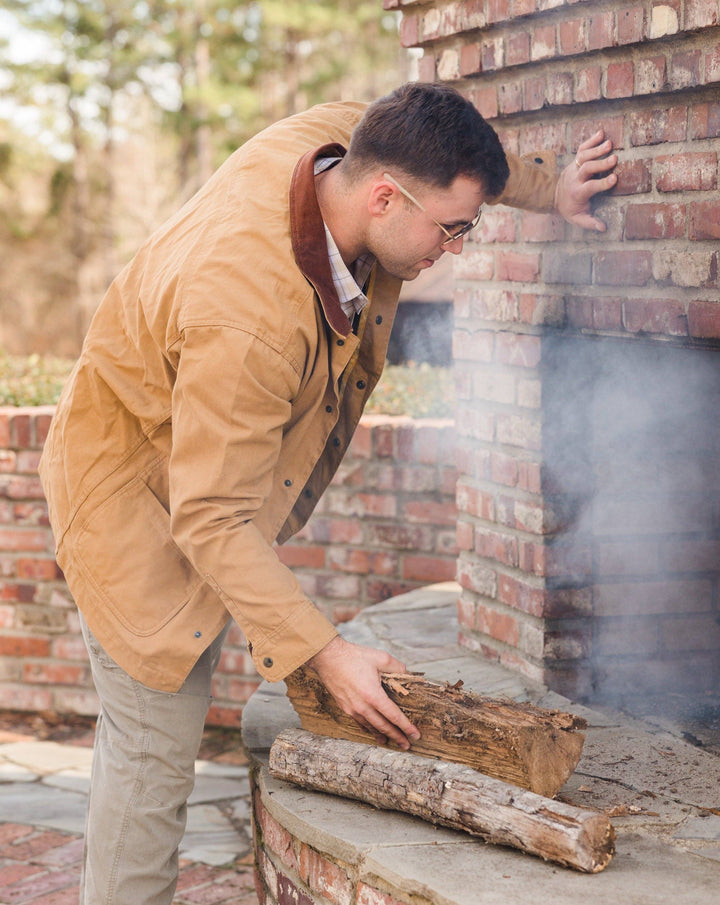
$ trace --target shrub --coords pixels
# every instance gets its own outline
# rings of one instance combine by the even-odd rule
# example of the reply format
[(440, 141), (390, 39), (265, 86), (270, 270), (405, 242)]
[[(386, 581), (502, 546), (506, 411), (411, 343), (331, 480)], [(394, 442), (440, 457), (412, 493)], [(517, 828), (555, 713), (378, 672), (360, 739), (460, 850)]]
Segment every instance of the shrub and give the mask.
[[(411, 363), (406, 365), (388, 365), (366, 408), (367, 413), (417, 417), (453, 417), (454, 390), (451, 369)], [(71, 359), (34, 355), (26, 357), (9, 355), (0, 351), (0, 405), (29, 406), (56, 403), (63, 385), (74, 363)]]

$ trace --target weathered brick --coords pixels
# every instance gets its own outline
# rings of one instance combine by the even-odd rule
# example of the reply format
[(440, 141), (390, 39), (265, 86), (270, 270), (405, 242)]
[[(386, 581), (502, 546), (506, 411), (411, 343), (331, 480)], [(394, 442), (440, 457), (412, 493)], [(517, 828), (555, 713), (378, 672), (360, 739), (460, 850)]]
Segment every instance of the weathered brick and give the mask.
[(631, 97), (634, 92), (634, 81), (635, 73), (632, 61), (617, 61), (608, 64), (605, 79), (605, 96), (609, 98), (616, 98)]
[(687, 130), (687, 107), (680, 105), (669, 107), (662, 107), (651, 110), (634, 110), (629, 113), (630, 141), (632, 146), (643, 146), (669, 142), (681, 142), (686, 138)]
[(575, 74), (575, 80), (574, 101), (582, 103), (600, 99), (602, 94), (601, 85), (603, 70), (601, 66), (593, 65), (581, 67)]
[(689, 206), (689, 238), (693, 240), (715, 240), (720, 239), (720, 206), (715, 199), (711, 201), (692, 202)]
[(696, 86), (702, 82), (701, 74), (702, 56), (700, 49), (675, 53), (671, 57), (669, 71), (669, 86), (675, 90)]
[(591, 14), (588, 18), (587, 27), (587, 50), (591, 51), (601, 49), (612, 46), (614, 33), (614, 15), (611, 9), (603, 12)]
[(638, 60), (635, 65), (635, 94), (649, 94), (664, 90), (667, 86), (667, 64), (664, 56), (654, 56), (654, 57)]
[(690, 119), (690, 139), (700, 139), (711, 138), (720, 136), (720, 102), (708, 102), (695, 105), (691, 108)]
[(684, 303), (677, 300), (667, 299), (640, 299), (626, 299), (623, 307), (624, 313), (623, 320), (625, 329), (629, 332), (636, 333), (647, 333), (674, 336), (688, 336), (688, 321)]
[(630, 205), (625, 212), (624, 239), (670, 239), (683, 237), (685, 233), (686, 219), (685, 205), (664, 203), (636, 203)]
[(650, 278), (652, 267), (652, 253), (645, 251), (603, 251), (596, 253), (594, 262), (596, 282), (601, 285), (640, 286), (646, 284)]
[(617, 19), (616, 22), (617, 44), (622, 45), (639, 43), (644, 36), (645, 24), (645, 12), (643, 6), (637, 6), (618, 10), (616, 14)]
[(720, 338), (720, 302), (698, 301), (689, 301), (688, 310), (688, 331), (690, 336), (697, 338), (715, 339)]
[(714, 152), (689, 152), (658, 156), (655, 161), (655, 183), (658, 190), (662, 192), (701, 191), (708, 191), (716, 189), (718, 185), (718, 155)]

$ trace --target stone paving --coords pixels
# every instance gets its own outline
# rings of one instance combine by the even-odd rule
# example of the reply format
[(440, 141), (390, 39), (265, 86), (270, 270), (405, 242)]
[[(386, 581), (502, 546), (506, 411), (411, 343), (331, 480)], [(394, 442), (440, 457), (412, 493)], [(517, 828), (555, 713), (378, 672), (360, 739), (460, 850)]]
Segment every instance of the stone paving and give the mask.
[[(82, 838), (92, 750), (87, 746), (39, 740), (19, 732), (0, 731), (0, 904), (5, 905), (77, 905), (83, 843)], [(248, 764), (225, 762), (221, 756), (215, 760), (199, 760), (196, 765), (197, 782), (189, 802), (187, 831), (180, 850), (180, 875), (174, 905), (257, 905), (252, 857)], [(229, 760), (245, 760), (243, 755)]]

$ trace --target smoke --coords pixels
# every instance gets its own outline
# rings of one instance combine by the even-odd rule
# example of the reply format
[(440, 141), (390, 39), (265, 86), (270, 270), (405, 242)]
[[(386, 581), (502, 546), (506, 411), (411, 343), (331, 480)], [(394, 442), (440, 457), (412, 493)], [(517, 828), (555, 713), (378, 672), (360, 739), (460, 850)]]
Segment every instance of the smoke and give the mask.
[(720, 576), (720, 362), (716, 351), (681, 348), (666, 342), (558, 336), (549, 342), (548, 354), (544, 356), (543, 401), (544, 484), (546, 499), (564, 516), (552, 541), (568, 565), (547, 580), (557, 588), (590, 588), (593, 612), (578, 618), (585, 640), (583, 669), (591, 676), (593, 698), (625, 705), (632, 698), (677, 692), (702, 693), (718, 688), (720, 681), (720, 622), (718, 614), (718, 580)]

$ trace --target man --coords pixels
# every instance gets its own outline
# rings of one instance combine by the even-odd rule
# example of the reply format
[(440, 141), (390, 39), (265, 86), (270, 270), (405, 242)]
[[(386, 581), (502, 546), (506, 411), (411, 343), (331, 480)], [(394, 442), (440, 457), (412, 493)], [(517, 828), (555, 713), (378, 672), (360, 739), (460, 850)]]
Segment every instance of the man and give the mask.
[(406, 749), (419, 732), (381, 690), (380, 672), (405, 670), (389, 653), (346, 643), (306, 596), (272, 549), (302, 527), (335, 472), (382, 368), (400, 286), (447, 252), (458, 254), (485, 201), (505, 201), (543, 211), (555, 207), (569, 219), (589, 228), (604, 228), (588, 211), (591, 196), (613, 184), (615, 159), (600, 133), (581, 146), (575, 163), (556, 178), (548, 166), (506, 157), (493, 130), (457, 92), (439, 85), (408, 85), (369, 106), (339, 103), (319, 107), (269, 127), (232, 155), (201, 191), (149, 239), (110, 287), (93, 320), (83, 350), (57, 408), (40, 466), (61, 566), (77, 602), (101, 704), (90, 794), (81, 902), (85, 905), (167, 905), (172, 899), (194, 763), (210, 698), (210, 683), (230, 617), (244, 629), (258, 671), (270, 681), (280, 680), (303, 663), (311, 665), (343, 709), (376, 736)]

